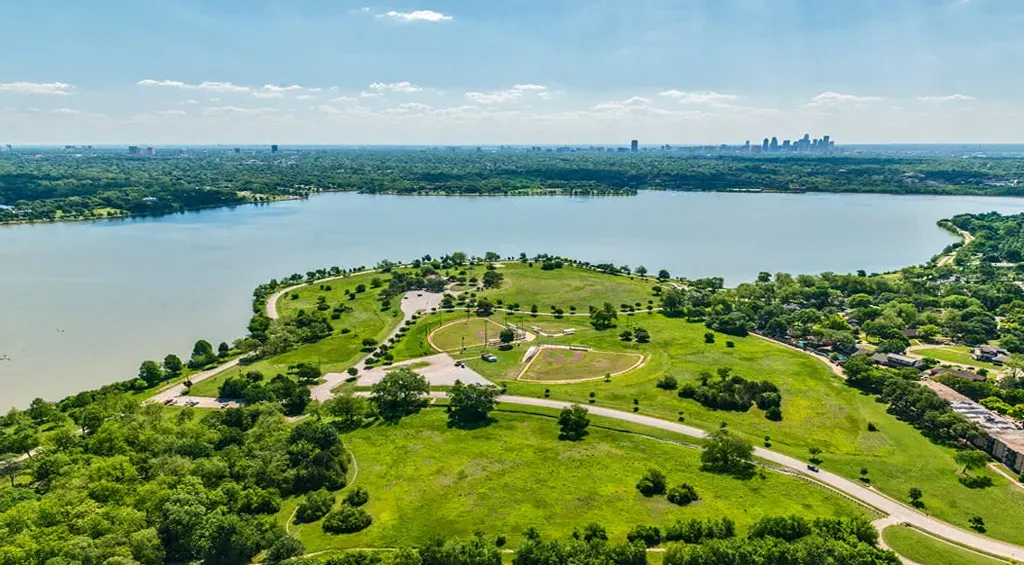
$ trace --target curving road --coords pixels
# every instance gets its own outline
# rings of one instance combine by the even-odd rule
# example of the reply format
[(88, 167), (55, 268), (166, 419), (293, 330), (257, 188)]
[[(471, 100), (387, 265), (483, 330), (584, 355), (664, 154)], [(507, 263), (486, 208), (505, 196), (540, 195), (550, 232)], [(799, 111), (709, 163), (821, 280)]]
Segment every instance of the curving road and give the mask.
[[(1024, 548), (989, 538), (954, 526), (932, 517), (855, 482), (823, 470), (814, 473), (808, 469), (806, 462), (766, 449), (754, 447), (755, 456), (825, 485), (865, 504), (887, 514), (891, 524), (907, 523), (944, 539), (987, 553), (1019, 561), (1024, 560)], [(705, 438), (706, 432), (698, 428), (639, 414), (590, 405), (586, 407), (591, 414), (633, 423), (697, 438)], [(568, 407), (574, 403), (529, 397), (501, 396), (497, 400), (504, 403), (558, 409)]]
[[(815, 472), (809, 470), (806, 462), (771, 450), (755, 447), (754, 455), (777, 466), (814, 481), (885, 513), (887, 517), (877, 522), (878, 526), (907, 523), (933, 535), (982, 552), (1024, 562), (1024, 548), (983, 536), (936, 519), (861, 484), (823, 470)], [(650, 427), (695, 438), (704, 438), (707, 432), (698, 428), (649, 416), (597, 406), (589, 405), (587, 409), (594, 415)], [(439, 305), (441, 295), (428, 293), (408, 293), (402, 301), (403, 321), (397, 325), (392, 335), (415, 313)], [(538, 398), (505, 395), (497, 398), (501, 403), (556, 409), (562, 409), (574, 403)], [(321, 400), (332, 397), (331, 389), (342, 381), (346, 375), (324, 375), (331, 378), (311, 390), (313, 397)], [(276, 302), (284, 294), (307, 284), (303, 283), (276, 292), (267, 301), (267, 315), (272, 318), (278, 318)], [(151, 401), (162, 401), (172, 397), (182, 401), (188, 397), (179, 397), (184, 387), (180, 385), (163, 390)], [(237, 364), (236, 360), (192, 377), (195, 382), (211, 377)], [(218, 408), (223, 404), (215, 399), (192, 397), (198, 407)], [(445, 397), (444, 392), (434, 392), (429, 395), (435, 398)], [(837, 368), (829, 362), (830, 367), (835, 373)]]

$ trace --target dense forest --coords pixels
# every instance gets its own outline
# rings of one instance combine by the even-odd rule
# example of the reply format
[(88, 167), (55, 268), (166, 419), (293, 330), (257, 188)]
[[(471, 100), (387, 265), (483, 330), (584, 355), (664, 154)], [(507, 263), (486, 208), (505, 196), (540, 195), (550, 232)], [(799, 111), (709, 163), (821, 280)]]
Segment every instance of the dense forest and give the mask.
[(0, 222), (61, 220), (152, 215), (302, 196), (318, 191), (355, 191), (366, 193), (468, 195), (529, 195), (533, 194), (632, 195), (638, 190), (718, 191), (739, 190), (798, 192), (869, 192), (911, 194), (1023, 195), (1024, 189), (1017, 183), (1024, 174), (1024, 158), (915, 158), (872, 156), (704, 156), (693, 153), (659, 152), (629, 153), (436, 150), (293, 150), (276, 153), (170, 149), (148, 156), (129, 155), (115, 150), (15, 152), (0, 153)]

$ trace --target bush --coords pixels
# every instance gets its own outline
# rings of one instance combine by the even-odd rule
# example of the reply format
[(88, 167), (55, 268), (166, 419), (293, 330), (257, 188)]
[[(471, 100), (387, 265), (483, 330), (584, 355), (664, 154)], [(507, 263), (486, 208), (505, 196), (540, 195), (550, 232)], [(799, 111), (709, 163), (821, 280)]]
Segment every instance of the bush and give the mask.
[(325, 519), (323, 525), (324, 532), (335, 534), (352, 533), (360, 531), (370, 526), (373, 520), (368, 513), (362, 509), (350, 506), (342, 506), (339, 510), (329, 513)]
[(369, 499), (369, 495), (367, 491), (361, 487), (356, 487), (348, 492), (347, 492), (343, 500), (346, 505), (354, 507), (359, 507), (367, 503)]
[(301, 541), (290, 535), (283, 535), (275, 541), (268, 551), (267, 557), (267, 561), (271, 563), (278, 563), (294, 557), (299, 557), (305, 553), (305, 548)]
[(659, 388), (666, 390), (674, 390), (678, 388), (678, 379), (671, 375), (666, 375), (658, 379), (656, 386)]
[(670, 489), (667, 494), (668, 501), (674, 504), (681, 505), (686, 505), (699, 499), (695, 488), (690, 485), (684, 483)]
[(665, 541), (679, 541), (691, 544), (697, 544), (710, 539), (727, 539), (735, 536), (735, 524), (730, 518), (723, 518), (717, 520), (713, 519), (699, 519), (681, 520), (666, 528), (664, 536)]
[(316, 521), (329, 513), (335, 502), (335, 496), (331, 494), (325, 489), (321, 489), (310, 493), (300, 502), (296, 510), (295, 517), (295, 523), (307, 523)]
[(636, 487), (644, 497), (649, 497), (664, 494), (667, 488), (667, 482), (664, 473), (657, 469), (650, 468), (645, 474), (641, 480), (637, 483)]
[(658, 527), (650, 525), (636, 525), (627, 535), (627, 539), (631, 544), (638, 541), (649, 547), (653, 547), (660, 544), (662, 539), (661, 532)]
[(992, 486), (993, 482), (990, 477), (986, 476), (963, 475), (958, 478), (958, 481), (965, 486), (972, 489), (977, 489), (986, 488)]

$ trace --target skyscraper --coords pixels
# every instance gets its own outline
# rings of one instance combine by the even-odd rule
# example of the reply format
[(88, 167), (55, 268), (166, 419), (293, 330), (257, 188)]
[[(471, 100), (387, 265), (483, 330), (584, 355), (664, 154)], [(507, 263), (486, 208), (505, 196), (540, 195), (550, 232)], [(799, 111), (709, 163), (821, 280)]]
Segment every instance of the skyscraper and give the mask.
[(139, 154), (139, 146), (128, 146), (128, 151), (130, 155), (135, 155)]
[(631, 141), (631, 152), (637, 152), (638, 150), (638, 140), (635, 139)]
[(778, 149), (778, 141), (777, 137), (772, 136), (769, 147), (770, 150), (774, 151)]
[(763, 139), (762, 147), (762, 151), (766, 151), (765, 152), (769, 150), (770, 143), (768, 138), (767, 137)]
[(272, 146), (271, 144), (271, 152), (274, 153), (278, 152), (279, 148), (277, 144), (273, 144)]

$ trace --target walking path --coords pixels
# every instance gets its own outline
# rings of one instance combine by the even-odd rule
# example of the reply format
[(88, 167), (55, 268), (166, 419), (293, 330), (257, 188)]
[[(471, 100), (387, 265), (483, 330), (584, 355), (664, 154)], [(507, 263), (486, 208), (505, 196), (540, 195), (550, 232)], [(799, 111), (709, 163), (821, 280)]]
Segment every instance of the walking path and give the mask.
[[(938, 266), (943, 266), (950, 263), (955, 259), (958, 249), (940, 257), (937, 263)], [(972, 234), (955, 226), (951, 226), (956, 230), (963, 239), (963, 244), (965, 245), (972, 242), (975, 238)]]

